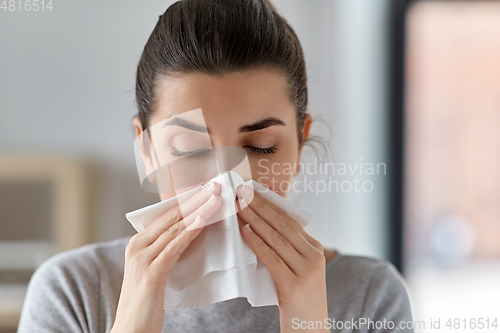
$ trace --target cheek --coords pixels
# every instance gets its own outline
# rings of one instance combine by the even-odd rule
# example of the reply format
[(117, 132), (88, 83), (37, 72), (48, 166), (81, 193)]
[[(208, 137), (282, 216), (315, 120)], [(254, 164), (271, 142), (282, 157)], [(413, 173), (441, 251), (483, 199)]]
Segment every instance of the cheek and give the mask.
[(292, 158), (278, 158), (278, 156), (272, 156), (259, 158), (253, 157), (249, 157), (252, 173), (252, 178), (263, 185), (280, 195), (285, 197), (291, 186), (295, 172), (296, 160)]
[(251, 156), (249, 153), (249, 159), (251, 166), (252, 174), (252, 178), (281, 196), (285, 197), (290, 190), (295, 172), (298, 155), (298, 143), (294, 140), (289, 140), (282, 142), (279, 146), (279, 151), (274, 154), (259, 156)]

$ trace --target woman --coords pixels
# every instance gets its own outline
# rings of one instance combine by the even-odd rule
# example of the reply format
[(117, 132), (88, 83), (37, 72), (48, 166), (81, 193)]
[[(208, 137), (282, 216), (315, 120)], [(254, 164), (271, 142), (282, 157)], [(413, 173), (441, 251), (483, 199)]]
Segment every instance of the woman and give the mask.
[[(141, 233), (111, 242), (92, 244), (54, 256), (39, 268), (30, 282), (18, 332), (258, 332), (327, 331), (394, 332), (412, 331), (399, 328), (400, 323), (411, 320), (410, 304), (404, 281), (391, 264), (379, 259), (343, 255), (331, 249), (324, 249), (320, 243), (305, 232), (292, 218), (257, 194), (238, 215), (246, 224), (241, 229), (242, 236), (270, 272), (278, 291), (279, 306), (251, 307), (243, 297), (188, 310), (163, 311), (164, 289), (169, 270), (184, 250), (202, 229), (186, 230), (184, 221), (197, 219), (201, 225), (220, 205), (220, 185), (216, 183), (187, 201), (182, 214), (176, 206)], [(308, 140), (312, 118), (307, 112), (307, 84), (305, 63), (301, 46), (293, 30), (267, 0), (183, 0), (174, 4), (161, 16), (144, 49), (137, 71), (136, 94), (139, 112), (133, 123), (137, 135), (159, 121), (201, 107), (213, 146), (236, 146), (247, 150), (253, 176), (262, 174), (261, 158), (274, 167), (272, 175), (265, 178), (253, 177), (284, 197), (287, 193), (280, 184), (289, 183), (297, 172), (303, 146)], [(253, 194), (250, 188), (237, 188), (240, 203)], [(176, 147), (176, 156), (191, 156), (195, 150)], [(298, 165), (293, 172), (285, 172), (289, 164)], [(161, 193), (161, 201), (170, 197)]]

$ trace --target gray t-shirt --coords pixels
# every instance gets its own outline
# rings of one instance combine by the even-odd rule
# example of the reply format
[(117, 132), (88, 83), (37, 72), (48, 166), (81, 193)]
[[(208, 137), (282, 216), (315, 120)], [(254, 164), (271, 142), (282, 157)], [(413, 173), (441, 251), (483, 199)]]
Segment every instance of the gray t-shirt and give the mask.
[[(55, 255), (40, 266), (33, 275), (29, 284), (18, 329), (18, 333), (51, 332), (84, 332), (88, 333), (109, 332), (114, 322), (124, 271), (124, 253), (130, 237), (124, 237), (113, 241), (91, 244)], [(328, 324), (332, 325), (331, 332), (414, 332), (410, 329), (399, 329), (400, 322), (412, 321), (410, 305), (406, 282), (390, 262), (379, 259), (338, 253), (327, 265), (326, 274), (329, 317), (323, 323), (328, 329)], [(245, 298), (237, 298), (189, 310), (165, 310), (162, 332), (221, 332), (279, 332), (279, 310), (277, 306), (251, 307)], [(294, 322), (292, 327), (306, 327), (312, 323), (300, 322), (300, 318)], [(390, 320), (395, 325), (391, 330)]]

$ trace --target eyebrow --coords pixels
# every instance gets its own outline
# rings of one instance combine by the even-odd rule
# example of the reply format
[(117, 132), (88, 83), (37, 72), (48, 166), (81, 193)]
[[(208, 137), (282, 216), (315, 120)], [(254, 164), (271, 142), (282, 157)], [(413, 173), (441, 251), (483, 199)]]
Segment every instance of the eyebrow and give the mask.
[(249, 125), (242, 126), (239, 130), (239, 132), (251, 132), (264, 129), (273, 126), (286, 126), (286, 124), (282, 121), (276, 118), (274, 118), (270, 117)]
[[(276, 118), (270, 117), (249, 125), (242, 126), (238, 131), (242, 133), (247, 132), (251, 132), (261, 130), (273, 126), (287, 126), (284, 122)], [(203, 126), (197, 125), (185, 119), (176, 117), (172, 117), (172, 118), (164, 123), (163, 127), (172, 126), (177, 126), (185, 128), (191, 130), (203, 133), (208, 133), (207, 128)]]
[(208, 132), (207, 128), (203, 126), (197, 125), (185, 119), (176, 117), (172, 117), (172, 118), (164, 123), (163, 127), (172, 126), (177, 126), (185, 128), (190, 130), (199, 132), (204, 133), (208, 133)]

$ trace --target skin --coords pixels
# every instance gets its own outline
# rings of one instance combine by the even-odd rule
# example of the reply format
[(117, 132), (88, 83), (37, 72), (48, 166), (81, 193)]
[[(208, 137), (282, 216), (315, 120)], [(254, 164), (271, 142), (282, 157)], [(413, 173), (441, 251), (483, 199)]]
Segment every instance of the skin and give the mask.
[[(286, 78), (279, 72), (267, 69), (255, 69), (218, 76), (196, 73), (171, 76), (162, 80), (157, 88), (157, 102), (150, 120), (150, 126), (188, 111), (201, 107), (212, 146), (236, 146), (246, 150), (254, 179), (284, 197), (288, 195), (287, 186), (298, 172), (302, 148), (299, 144), (295, 115), (295, 107), (289, 96)], [(328, 317), (326, 293), (325, 266), (336, 254), (333, 250), (325, 249), (285, 212), (273, 205), (249, 187), (244, 188), (240, 186), (237, 191), (238, 203), (242, 209), (237, 213), (244, 223), (241, 228), (242, 236), (266, 267), (273, 278), (278, 292), (281, 332), (302, 332), (292, 329), (292, 319), (322, 321)], [(169, 270), (192, 240), (203, 230), (203, 224), (220, 206), (220, 185), (215, 182), (213, 187), (207, 187), (189, 200), (167, 212), (142, 232), (134, 235), (131, 239), (125, 253), (125, 273), (115, 321), (112, 332), (161, 332), (163, 320), (163, 291)], [(271, 117), (284, 123), (249, 132), (240, 132), (241, 127), (257, 123)], [(155, 163), (150, 151), (146, 149), (142, 152), (148, 175), (153, 170)], [(152, 136), (153, 148), (158, 152), (171, 152), (164, 142)], [(307, 113), (302, 131), (304, 140), (308, 137), (313, 118)], [(142, 131), (141, 121), (137, 118), (132, 121), (138, 136)], [(263, 149), (277, 147), (272, 153), (258, 153), (254, 148)], [(192, 151), (197, 141), (192, 138), (190, 147), (182, 147), (183, 151)], [(160, 193), (160, 200), (166, 200), (177, 194)], [(185, 230), (190, 223), (196, 223), (200, 227), (193, 230)], [(265, 172), (273, 163), (275, 168), (271, 174)], [(153, 183), (159, 180), (152, 178)]]

